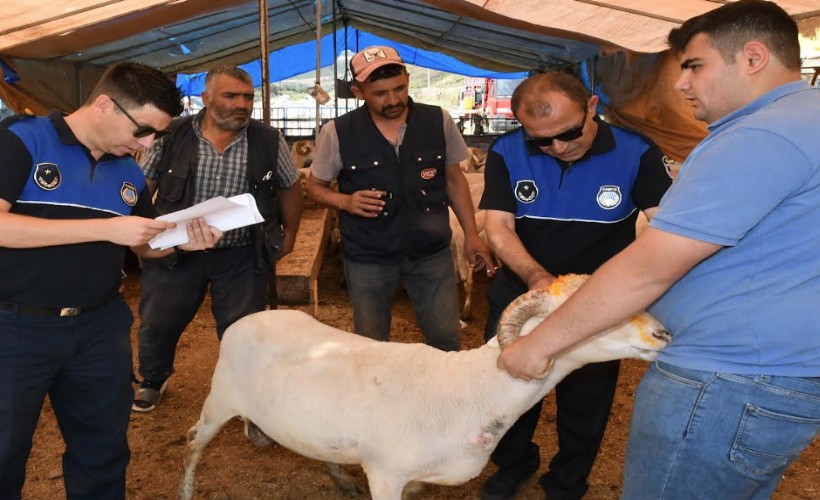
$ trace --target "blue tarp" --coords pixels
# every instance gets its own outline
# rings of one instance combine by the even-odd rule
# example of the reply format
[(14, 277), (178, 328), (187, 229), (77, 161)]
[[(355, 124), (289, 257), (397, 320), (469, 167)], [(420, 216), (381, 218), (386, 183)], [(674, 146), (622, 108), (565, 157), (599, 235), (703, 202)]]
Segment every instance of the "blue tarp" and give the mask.
[[(466, 64), (450, 56), (409, 46), (355, 29), (348, 29), (347, 45), (344, 42), (344, 29), (337, 31), (337, 44), (338, 54), (333, 53), (333, 33), (323, 36), (321, 50), (322, 67), (331, 66), (336, 56), (341, 56), (346, 48), (354, 52), (372, 45), (381, 45), (395, 47), (405, 63), (423, 67), (468, 76), (491, 78), (523, 78), (527, 76), (526, 72), (506, 73), (499, 73)], [(270, 82), (277, 82), (315, 70), (316, 48), (316, 40), (281, 48), (269, 54)], [(186, 96), (197, 96), (203, 92), (206, 72), (188, 75), (178, 75), (177, 84)], [(252, 76), (255, 88), (262, 85), (261, 61), (257, 60), (240, 66)]]

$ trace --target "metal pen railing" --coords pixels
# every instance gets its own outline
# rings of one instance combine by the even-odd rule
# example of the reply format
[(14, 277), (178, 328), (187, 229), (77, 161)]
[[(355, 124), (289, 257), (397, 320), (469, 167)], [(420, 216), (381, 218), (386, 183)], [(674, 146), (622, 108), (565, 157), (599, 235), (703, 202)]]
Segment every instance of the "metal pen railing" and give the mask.
[[(289, 107), (270, 107), (270, 113), (271, 125), (284, 132), (286, 137), (313, 137), (316, 120), (316, 108), (312, 106), (293, 106)], [(515, 120), (506, 120), (499, 118), (482, 118), (478, 120), (465, 120), (461, 117), (453, 117), (461, 133), (468, 135), (488, 135), (506, 132), (519, 125)], [(320, 121), (323, 125), (335, 117), (334, 109), (330, 107), (320, 107)], [(262, 107), (254, 107), (252, 117), (256, 119), (262, 119)]]

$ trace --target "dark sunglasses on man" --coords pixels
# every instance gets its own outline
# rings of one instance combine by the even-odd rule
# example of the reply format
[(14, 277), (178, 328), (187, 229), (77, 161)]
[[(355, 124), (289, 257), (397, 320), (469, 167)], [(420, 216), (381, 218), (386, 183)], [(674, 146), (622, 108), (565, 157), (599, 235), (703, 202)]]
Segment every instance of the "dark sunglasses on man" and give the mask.
[(522, 129), (525, 141), (530, 144), (536, 147), (550, 147), (555, 140), (562, 142), (568, 142), (580, 138), (583, 134), (587, 116), (587, 110), (585, 109), (583, 118), (580, 125), (554, 136), (542, 137), (530, 137), (525, 130)]
[(170, 133), (170, 130), (158, 130), (148, 125), (141, 124), (134, 119), (125, 109), (124, 107), (117, 102), (114, 98), (109, 96), (111, 100), (117, 107), (137, 128), (131, 134), (136, 138), (141, 138), (149, 136), (153, 134), (156, 140), (157, 139)]

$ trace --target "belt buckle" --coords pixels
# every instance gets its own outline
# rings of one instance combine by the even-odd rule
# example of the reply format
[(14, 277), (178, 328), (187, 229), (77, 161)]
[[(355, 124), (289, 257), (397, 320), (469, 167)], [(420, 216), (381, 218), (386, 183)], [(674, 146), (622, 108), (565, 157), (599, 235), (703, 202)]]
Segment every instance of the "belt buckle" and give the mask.
[(67, 317), (76, 316), (80, 314), (80, 308), (72, 307), (67, 307), (65, 308), (61, 308), (60, 313), (60, 317)]

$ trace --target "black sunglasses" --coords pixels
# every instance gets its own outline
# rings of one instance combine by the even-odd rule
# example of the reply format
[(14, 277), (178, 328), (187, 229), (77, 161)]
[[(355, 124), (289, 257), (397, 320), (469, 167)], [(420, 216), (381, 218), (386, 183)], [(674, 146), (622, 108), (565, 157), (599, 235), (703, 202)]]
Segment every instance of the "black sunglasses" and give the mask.
[(580, 125), (555, 136), (545, 137), (529, 137), (525, 130), (524, 133), (524, 140), (535, 147), (550, 147), (555, 140), (562, 142), (567, 142), (577, 139), (582, 136), (588, 113), (585, 107), (584, 116)]
[(109, 96), (111, 100), (117, 107), (137, 128), (131, 134), (136, 138), (143, 138), (151, 135), (155, 135), (155, 140), (171, 132), (168, 130), (158, 130), (150, 126), (141, 124), (134, 119), (114, 98)]

